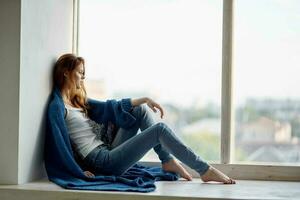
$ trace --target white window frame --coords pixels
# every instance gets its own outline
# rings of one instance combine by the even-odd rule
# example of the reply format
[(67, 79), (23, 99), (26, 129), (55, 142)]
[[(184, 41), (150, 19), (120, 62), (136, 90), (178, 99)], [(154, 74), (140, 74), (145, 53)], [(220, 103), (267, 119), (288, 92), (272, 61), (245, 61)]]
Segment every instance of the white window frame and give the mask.
[(72, 34), (72, 53), (77, 54), (78, 54), (79, 37), (79, 4), (80, 6), (79, 0), (73, 0), (73, 24), (72, 29), (73, 27)]
[[(233, 75), (233, 66), (232, 62), (233, 58), (233, 33), (234, 29), (233, 25), (234, 19), (234, 0), (223, 0), (223, 18), (222, 61), (222, 81), (221, 126), (221, 164), (212, 164), (212, 165), (235, 179), (254, 180), (275, 180), (300, 181), (300, 166), (277, 165), (247, 164), (232, 164), (234, 148), (234, 126), (233, 95), (233, 83), (234, 78)], [(72, 49), (73, 53), (78, 54), (78, 50), (79, 44), (78, 40), (79, 34), (79, 10), (80, 0), (73, 0), (73, 47)], [(148, 166), (160, 166), (160, 162), (139, 162)], [(197, 173), (185, 165), (183, 164), (190, 173), (195, 177), (200, 177)]]

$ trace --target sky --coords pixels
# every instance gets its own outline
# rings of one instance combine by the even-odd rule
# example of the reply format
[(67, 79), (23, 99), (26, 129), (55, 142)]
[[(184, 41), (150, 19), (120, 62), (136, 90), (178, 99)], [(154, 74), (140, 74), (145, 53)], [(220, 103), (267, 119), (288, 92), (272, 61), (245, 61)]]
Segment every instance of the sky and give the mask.
[[(211, 101), (219, 105), (221, 101), (222, 25), (222, 1), (218, 0), (99, 0), (80, 1), (79, 54), (86, 59), (86, 67), (87, 79), (103, 79), (109, 92), (120, 90), (125, 92), (146, 91), (163, 102), (171, 102), (182, 105), (188, 105), (195, 102), (204, 104)], [(294, 0), (236, 0), (235, 8), (234, 39), (234, 94), (238, 103), (249, 97), (262, 98), (266, 97), (299, 99), (300, 63), (300, 1)]]

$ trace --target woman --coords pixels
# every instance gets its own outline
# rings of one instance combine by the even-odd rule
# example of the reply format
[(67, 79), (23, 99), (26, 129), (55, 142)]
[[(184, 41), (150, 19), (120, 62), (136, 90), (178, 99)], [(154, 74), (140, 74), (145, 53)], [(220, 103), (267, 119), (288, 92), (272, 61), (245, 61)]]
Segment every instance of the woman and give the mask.
[[(103, 102), (103, 114), (100, 119), (101, 123), (97, 123), (89, 118), (89, 111), (90, 107), (84, 86), (85, 72), (84, 59), (73, 54), (65, 54), (60, 57), (55, 64), (53, 80), (55, 86), (60, 90), (65, 106), (65, 121), (67, 125), (68, 131), (74, 150), (87, 170), (83, 173), (88, 177), (94, 177), (94, 174), (121, 175), (144, 156), (152, 147), (161, 161), (163, 170), (177, 173), (186, 180), (191, 181), (192, 177), (173, 156), (181, 161), (199, 173), (201, 178), (204, 182), (213, 181), (221, 182), (227, 184), (234, 184), (235, 181), (211, 166), (204, 161), (182, 142), (169, 127), (163, 123), (155, 123), (146, 107), (146, 105), (155, 112), (159, 111), (162, 119), (164, 114), (163, 108), (158, 103), (147, 97), (134, 99), (110, 100)], [(137, 134), (139, 128), (142, 132)]]

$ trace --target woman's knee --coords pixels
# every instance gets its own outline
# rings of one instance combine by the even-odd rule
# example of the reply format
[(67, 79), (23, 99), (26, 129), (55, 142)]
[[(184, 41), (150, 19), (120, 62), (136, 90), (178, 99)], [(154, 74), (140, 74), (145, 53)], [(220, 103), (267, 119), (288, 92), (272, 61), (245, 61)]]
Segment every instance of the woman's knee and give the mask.
[(160, 134), (168, 132), (169, 128), (166, 124), (162, 122), (157, 122), (159, 123), (155, 124), (156, 128)]

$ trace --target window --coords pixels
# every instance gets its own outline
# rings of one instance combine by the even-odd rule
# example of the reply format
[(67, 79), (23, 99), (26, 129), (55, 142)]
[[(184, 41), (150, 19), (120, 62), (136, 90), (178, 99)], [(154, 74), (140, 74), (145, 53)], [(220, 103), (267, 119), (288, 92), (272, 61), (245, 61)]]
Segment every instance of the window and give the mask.
[(277, 1), (263, 0), (246, 1), (236, 0), (235, 39), (235, 90), (236, 97), (235, 100), (236, 123), (235, 132), (235, 154), (236, 162), (253, 163), (262, 163), (285, 164), (300, 165), (300, 107), (299, 78), (300, 70), (299, 66), (300, 60), (300, 14), (300, 5), (299, 1)]
[[(80, 2), (80, 11), (79, 54), (86, 58), (87, 89), (90, 96), (99, 99), (148, 96), (160, 103), (165, 109), (166, 115), (164, 120), (176, 133), (183, 141), (206, 160), (215, 161), (220, 161), (220, 122), (221, 78), (222, 12), (222, 4), (217, 0), (176, 0), (172, 1), (162, 0), (146, 1), (148, 0), (128, 1), (85, 0)], [(145, 156), (144, 160), (158, 160), (157, 155), (152, 151)], [(153, 115), (159, 120), (157, 115)]]
[[(80, 2), (79, 53), (87, 59), (87, 86), (90, 96), (99, 99), (148, 96), (163, 104), (167, 112), (166, 121), (180, 137), (200, 155), (207, 160), (226, 163), (218, 166), (228, 172), (237, 170), (236, 177), (247, 179), (252, 178), (278, 180), (299, 180), (300, 169), (296, 166), (277, 166), (273, 164), (299, 165), (299, 96), (297, 88), (297, 69), (299, 50), (299, 2), (295, 0), (285, 1), (246, 1), (236, 0), (234, 21), (230, 18), (233, 0), (223, 1), (224, 7), (220, 1), (165, 0), (141, 1), (124, 1), (86, 0)], [(222, 13), (225, 20), (223, 27), (223, 37), (227, 38), (233, 37), (234, 53), (232, 60), (235, 66), (233, 79), (231, 76), (231, 67), (223, 67), (223, 75), (230, 81), (221, 83), (222, 47)], [(231, 121), (226, 117), (233, 116), (230, 110), (234, 107), (235, 125), (232, 130), (222, 131), (222, 137), (226, 139), (234, 137), (236, 143), (220, 140), (221, 98), (223, 107), (227, 109), (222, 116), (222, 121), (228, 128)], [(223, 42), (223, 58), (230, 57), (231, 48)], [(146, 160), (158, 160), (153, 152), (145, 156)], [(229, 150), (233, 150), (235, 158), (230, 161)], [(235, 23), (232, 36), (230, 25), (231, 21)], [(226, 151), (220, 152), (220, 142)], [(221, 97), (221, 84), (225, 95)], [(253, 141), (258, 149), (250, 146)], [(286, 154), (285, 159), (276, 159)], [(208, 143), (199, 143), (204, 141), (211, 141)], [(268, 159), (260, 159), (267, 155)], [(233, 91), (233, 97), (228, 91)]]

